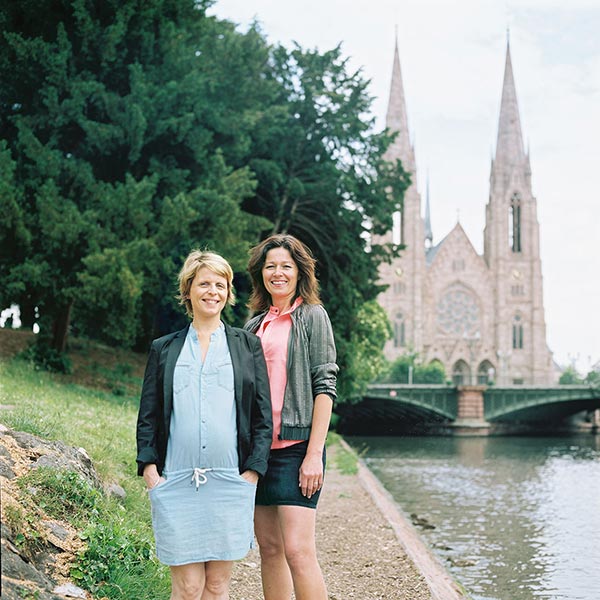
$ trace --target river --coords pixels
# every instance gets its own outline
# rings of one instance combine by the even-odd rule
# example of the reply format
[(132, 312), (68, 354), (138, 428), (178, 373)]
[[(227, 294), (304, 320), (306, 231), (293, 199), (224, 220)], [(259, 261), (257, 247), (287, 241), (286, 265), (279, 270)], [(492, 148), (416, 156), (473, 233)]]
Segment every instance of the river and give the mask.
[(405, 515), (416, 514), (421, 521), (417, 528), (449, 571), (468, 591), (474, 600), (600, 600), (600, 436), (588, 435), (556, 437), (346, 437), (347, 441), (361, 454), (367, 465), (390, 493)]

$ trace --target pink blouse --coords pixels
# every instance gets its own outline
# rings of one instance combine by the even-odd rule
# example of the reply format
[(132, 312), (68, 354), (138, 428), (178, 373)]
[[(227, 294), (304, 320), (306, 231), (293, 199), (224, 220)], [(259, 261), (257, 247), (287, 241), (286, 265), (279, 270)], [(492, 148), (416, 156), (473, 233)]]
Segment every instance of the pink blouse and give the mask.
[(283, 406), (285, 390), (287, 382), (287, 360), (288, 344), (292, 323), (291, 314), (302, 302), (302, 298), (297, 298), (290, 308), (280, 313), (278, 308), (271, 306), (256, 333), (261, 339), (269, 377), (273, 419), (273, 434), (272, 449), (281, 449), (301, 442), (303, 440), (280, 440), (279, 436), (281, 429), (281, 414)]

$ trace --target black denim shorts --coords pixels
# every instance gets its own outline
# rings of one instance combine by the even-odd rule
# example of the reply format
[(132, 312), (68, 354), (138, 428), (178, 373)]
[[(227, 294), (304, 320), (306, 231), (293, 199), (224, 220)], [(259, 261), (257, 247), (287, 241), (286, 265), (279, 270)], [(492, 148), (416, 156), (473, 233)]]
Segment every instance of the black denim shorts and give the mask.
[[(282, 449), (271, 450), (268, 463), (267, 474), (259, 480), (256, 495), (256, 505), (267, 506), (290, 505), (306, 507), (316, 509), (321, 489), (309, 498), (303, 496), (299, 484), (299, 471), (306, 454), (308, 442), (304, 441)], [(325, 472), (326, 453), (324, 448), (323, 453), (323, 469)]]

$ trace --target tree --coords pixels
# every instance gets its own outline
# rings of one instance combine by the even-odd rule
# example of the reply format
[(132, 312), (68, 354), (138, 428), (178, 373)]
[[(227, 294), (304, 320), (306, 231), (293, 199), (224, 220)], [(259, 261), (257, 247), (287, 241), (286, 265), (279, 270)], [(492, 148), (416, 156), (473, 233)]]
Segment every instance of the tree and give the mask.
[[(25, 0), (1, 5), (0, 26), (4, 36), (0, 47), (0, 137), (6, 141), (0, 149), (2, 208), (10, 217), (0, 228), (2, 247), (0, 271), (4, 285), (0, 293), (2, 304), (19, 303), (26, 323), (32, 323), (35, 306), (41, 315), (41, 340), (56, 350), (64, 351), (73, 316), (75, 330), (119, 344), (143, 343), (164, 325), (159, 322), (172, 305), (172, 281), (183, 256), (196, 244), (225, 254), (239, 268), (245, 261), (245, 252), (265, 223), (241, 209), (241, 202), (254, 188), (252, 173), (246, 168), (233, 169), (224, 158), (245, 153), (261, 96), (270, 92), (258, 75), (268, 56), (268, 48), (256, 30), (244, 35), (233, 32), (233, 25), (205, 16), (208, 1), (180, 0), (102, 0)], [(219, 68), (224, 75), (215, 82), (214, 74)]]
[(391, 363), (389, 363), (387, 369), (383, 372), (378, 381), (382, 383), (395, 383), (404, 384), (411, 383), (411, 378), (413, 384), (444, 384), (446, 377), (444, 367), (439, 361), (435, 360), (426, 365), (422, 363), (417, 353), (412, 352), (401, 356)]
[(390, 324), (384, 309), (376, 301), (372, 300), (362, 305), (358, 310), (351, 328), (351, 335), (348, 341), (348, 347), (345, 377), (341, 378), (338, 393), (342, 399), (350, 400), (360, 398), (365, 392), (368, 384), (374, 381), (387, 366), (383, 351), (384, 344), (391, 336), (392, 332)]
[(600, 388), (600, 365), (597, 365), (589, 371), (585, 378), (584, 383), (596, 388)]
[(583, 379), (577, 371), (574, 366), (569, 366), (564, 369), (559, 378), (559, 385), (579, 385), (583, 383)]
[(281, 84), (273, 106), (265, 110), (254, 133), (249, 165), (257, 177), (256, 194), (246, 199), (243, 205), (248, 212), (271, 218), (272, 224), (263, 234), (286, 232), (296, 236), (311, 248), (317, 260), (323, 300), (331, 317), (335, 333), (340, 367), (340, 389), (345, 393), (353, 393), (353, 384), (350, 379), (358, 373), (353, 355), (357, 338), (354, 330), (362, 311), (370, 311), (364, 304), (374, 300), (382, 289), (378, 282), (378, 266), (381, 261), (389, 261), (399, 249), (375, 242), (376, 237), (392, 227), (392, 212), (400, 207), (409, 179), (400, 164), (388, 164), (382, 157), (392, 139), (386, 132), (375, 134), (369, 112), (372, 100), (367, 91), (367, 82), (360, 72), (349, 72), (347, 59), (343, 58), (339, 47), (321, 54), (316, 51), (305, 51), (298, 46), (290, 50), (282, 47), (273, 48), (267, 79)]

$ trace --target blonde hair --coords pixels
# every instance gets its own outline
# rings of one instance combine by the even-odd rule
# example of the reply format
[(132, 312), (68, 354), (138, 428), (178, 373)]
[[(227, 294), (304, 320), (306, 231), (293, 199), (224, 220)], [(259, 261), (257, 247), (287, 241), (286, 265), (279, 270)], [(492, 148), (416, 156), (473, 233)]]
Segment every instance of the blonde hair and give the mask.
[(192, 305), (189, 296), (192, 283), (198, 271), (202, 268), (208, 268), (216, 274), (223, 277), (227, 280), (228, 295), (227, 296), (227, 304), (231, 305), (235, 305), (235, 293), (233, 287), (233, 271), (230, 265), (222, 256), (208, 251), (192, 250), (185, 260), (183, 265), (178, 275), (179, 289), (178, 299), (180, 304), (184, 306), (188, 316), (193, 317)]

